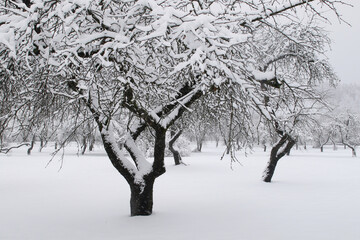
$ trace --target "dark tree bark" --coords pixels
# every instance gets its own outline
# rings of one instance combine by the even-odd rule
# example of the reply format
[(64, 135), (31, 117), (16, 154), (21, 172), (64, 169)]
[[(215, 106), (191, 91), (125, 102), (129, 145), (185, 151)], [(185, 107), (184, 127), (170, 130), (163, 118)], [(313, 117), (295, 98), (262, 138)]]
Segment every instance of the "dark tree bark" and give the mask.
[(322, 148), (329, 142), (330, 138), (330, 134), (327, 139), (322, 143), (320, 141), (320, 150), (322, 153), (324, 149)]
[(33, 149), (35, 142), (35, 138), (36, 138), (34, 134), (33, 137), (31, 141), (30, 146), (27, 151), (27, 154), (30, 155), (32, 150), (33, 150)]
[(229, 155), (231, 150), (231, 146), (229, 145), (227, 145), (226, 150), (226, 154)]
[(30, 8), (32, 4), (30, 0), (23, 0), (22, 2), (29, 8)]
[(150, 178), (144, 181), (145, 185), (143, 186), (139, 184), (135, 184), (135, 183), (130, 184), (131, 195), (130, 204), (131, 212), (131, 216), (147, 216), (152, 214), (153, 204), (153, 187), (155, 179), (154, 178)]
[(226, 154), (229, 155), (231, 150), (231, 142), (227, 141), (226, 137), (225, 139), (224, 137), (224, 141), (226, 148)]
[(156, 178), (160, 176), (164, 173), (166, 172), (164, 160), (165, 158), (166, 138), (166, 129), (165, 129), (161, 127), (157, 127), (155, 133), (155, 137), (154, 154), (153, 173), (155, 177)]
[(352, 152), (352, 156), (355, 157), (356, 157), (356, 152), (355, 147), (353, 147), (351, 148)]
[(343, 141), (344, 146), (350, 148), (352, 152), (352, 157), (356, 157), (357, 156), (356, 153), (356, 144), (355, 146), (349, 145), (351, 144), (345, 143)]
[(95, 142), (95, 137), (91, 134), (89, 145), (89, 151), (92, 152), (94, 148)]
[(182, 130), (180, 130), (176, 133), (173, 129), (170, 132), (171, 136), (171, 140), (169, 142), (169, 149), (172, 153), (174, 158), (175, 165), (179, 165), (182, 164), (182, 159), (180, 154), (173, 146), (176, 141), (180, 136), (182, 134)]
[(86, 136), (83, 136), (82, 141), (81, 150), (81, 154), (84, 155), (87, 148), (87, 140)]
[(287, 134), (285, 134), (271, 150), (270, 159), (266, 168), (263, 174), (263, 181), (266, 182), (271, 182), (277, 164), (280, 159), (288, 153), (295, 144), (296, 142), (292, 137)]
[(197, 146), (196, 150), (197, 152), (201, 152), (202, 148), (202, 142), (198, 141), (197, 142)]
[(40, 139), (40, 145), (39, 152), (41, 152), (45, 145), (44, 140), (41, 136)]
[(264, 143), (263, 147), (265, 148), (263, 148), (265, 153), (267, 149), (267, 147)]
[[(111, 143), (107, 142), (106, 137), (102, 136), (105, 149), (109, 158), (113, 165), (126, 180), (130, 187), (131, 192), (130, 203), (130, 210), (131, 216), (144, 216), (152, 214), (153, 202), (153, 187), (155, 179), (163, 173), (165, 172), (165, 168), (162, 168), (162, 173), (158, 166), (155, 172), (155, 167), (153, 167), (153, 171), (148, 174), (141, 179), (136, 179), (134, 174), (127, 169), (123, 166), (114, 149)], [(160, 165), (155, 161), (158, 159), (154, 159), (154, 165)], [(134, 153), (132, 156), (136, 156)]]

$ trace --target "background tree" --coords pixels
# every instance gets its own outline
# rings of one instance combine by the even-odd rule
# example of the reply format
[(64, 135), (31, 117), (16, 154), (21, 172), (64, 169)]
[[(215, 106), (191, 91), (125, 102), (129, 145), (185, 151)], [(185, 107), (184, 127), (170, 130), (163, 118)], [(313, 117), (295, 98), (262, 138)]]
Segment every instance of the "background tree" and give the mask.
[(357, 115), (349, 113), (341, 115), (336, 118), (336, 126), (339, 132), (340, 138), (341, 143), (346, 146), (350, 148), (352, 152), (352, 156), (356, 158), (356, 147), (360, 145), (360, 121)]
[[(265, 74), (271, 70), (275, 72), (275, 77), (267, 82), (262, 82), (261, 87), (257, 89), (262, 97), (262, 103), (256, 104), (257, 111), (261, 114), (265, 125), (270, 123), (280, 139), (273, 147), (270, 154), (270, 159), (263, 175), (264, 182), (271, 182), (277, 163), (283, 156), (289, 153), (291, 149), (296, 143), (299, 133), (312, 124), (315, 120), (314, 115), (322, 111), (319, 109), (327, 106), (324, 100), (323, 94), (317, 90), (317, 85), (325, 80), (333, 84), (338, 80), (329, 64), (322, 56), (329, 43), (329, 39), (324, 35), (321, 29), (312, 24), (313, 18), (306, 27), (295, 22), (288, 25), (284, 25), (282, 29), (270, 27), (261, 36), (266, 38), (259, 37), (259, 43), (255, 45), (254, 52), (271, 52), (270, 57), (258, 55), (259, 68), (257, 79), (269, 77)], [(308, 45), (301, 45), (300, 42), (306, 42)], [(256, 47), (261, 45), (261, 51)], [(291, 36), (290, 39), (284, 36)]]

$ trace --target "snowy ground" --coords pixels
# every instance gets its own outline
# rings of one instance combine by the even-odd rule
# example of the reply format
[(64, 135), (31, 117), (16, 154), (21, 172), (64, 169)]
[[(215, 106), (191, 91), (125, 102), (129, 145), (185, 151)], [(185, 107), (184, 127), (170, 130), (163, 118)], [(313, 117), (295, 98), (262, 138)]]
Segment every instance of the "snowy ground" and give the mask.
[(65, 156), (63, 169), (58, 172), (60, 164), (56, 159), (45, 169), (49, 156), (50, 148), (41, 154), (34, 150), (32, 156), (27, 156), (24, 149), (14, 151), (7, 155), (0, 155), (0, 239), (39, 240), (73, 239), (100, 240), (112, 239), (183, 240), (233, 240), (360, 240), (360, 158), (352, 158), (349, 150), (340, 149), (336, 151), (327, 148), (323, 154), (317, 149), (292, 151), (292, 155), (281, 160), (272, 184), (264, 183), (260, 180), (268, 155), (259, 149), (246, 158), (239, 154), (243, 166), (235, 165), (231, 171), (228, 160), (219, 161), (222, 149), (209, 145), (204, 147), (204, 153), (194, 153), (184, 160), (189, 166), (173, 166), (172, 159), (167, 159), (167, 173), (159, 178), (155, 184), (154, 213), (151, 217), (129, 217), (129, 190), (127, 184), (114, 168), (101, 150), (78, 157), (75, 151), (68, 151)]

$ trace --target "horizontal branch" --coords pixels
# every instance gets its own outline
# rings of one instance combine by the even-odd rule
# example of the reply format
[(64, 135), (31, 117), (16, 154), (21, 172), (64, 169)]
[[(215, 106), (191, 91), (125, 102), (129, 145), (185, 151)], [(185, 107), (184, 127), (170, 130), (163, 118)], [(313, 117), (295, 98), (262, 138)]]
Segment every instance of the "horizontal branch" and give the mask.
[(22, 144), (14, 146), (7, 148), (2, 148), (0, 149), (0, 153), (4, 153), (7, 154), (10, 150), (22, 147), (23, 146), (28, 146), (31, 144), (27, 143), (22, 143)]

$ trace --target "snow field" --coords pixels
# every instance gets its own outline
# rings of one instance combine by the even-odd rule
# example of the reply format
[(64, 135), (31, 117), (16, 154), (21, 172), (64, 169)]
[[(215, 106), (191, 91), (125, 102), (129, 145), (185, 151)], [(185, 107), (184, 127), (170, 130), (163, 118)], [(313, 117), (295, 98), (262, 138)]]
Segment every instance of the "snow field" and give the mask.
[(245, 158), (242, 153), (237, 154), (243, 166), (236, 163), (231, 171), (228, 158), (220, 162), (223, 147), (215, 148), (210, 142), (204, 149), (203, 153), (194, 153), (189, 157), (183, 157), (188, 166), (174, 166), (171, 158), (166, 158), (167, 172), (156, 181), (154, 191), (154, 214), (148, 217), (129, 217), (129, 203), (130, 193), (128, 185), (111, 164), (103, 150), (99, 149), (83, 156), (77, 156), (75, 148), (66, 151), (62, 168), (59, 172), (60, 163), (57, 158), (46, 168), (52, 149), (46, 149), (41, 154), (34, 150), (32, 156), (27, 156), (24, 149), (16, 150), (7, 155), (0, 155), (0, 240), (85, 239), (163, 240), (203, 239), (210, 240), (226, 239), (233, 240), (333, 240), (360, 240), (360, 204), (360, 159), (351, 157), (351, 150), (337, 150), (325, 149), (325, 153), (320, 153), (319, 149), (293, 150), (291, 155), (280, 160), (272, 183), (263, 183), (260, 178), (270, 152), (264, 153), (259, 148)]

